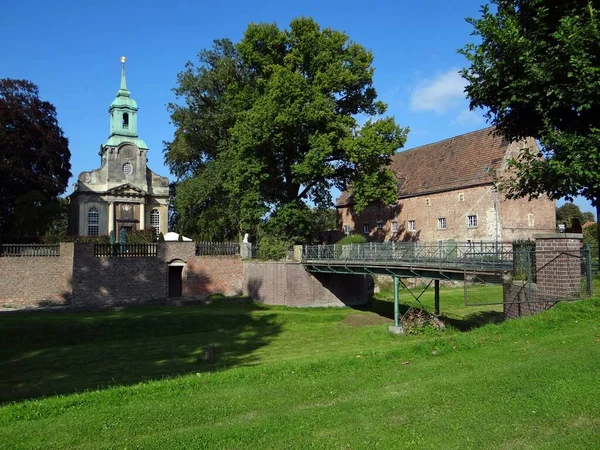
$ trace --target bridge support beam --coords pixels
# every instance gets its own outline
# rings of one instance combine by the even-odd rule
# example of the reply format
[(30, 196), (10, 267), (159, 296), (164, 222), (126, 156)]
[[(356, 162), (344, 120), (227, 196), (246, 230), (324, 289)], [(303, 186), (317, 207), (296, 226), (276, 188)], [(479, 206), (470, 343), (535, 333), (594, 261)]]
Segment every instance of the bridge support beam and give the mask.
[(393, 276), (394, 284), (394, 325), (389, 327), (389, 331), (393, 334), (403, 334), (404, 331), (402, 327), (399, 322), (399, 280), (397, 276)]
[(440, 294), (439, 290), (440, 286), (440, 280), (435, 278), (434, 283), (434, 314), (439, 317), (440, 311), (439, 303), (440, 299)]

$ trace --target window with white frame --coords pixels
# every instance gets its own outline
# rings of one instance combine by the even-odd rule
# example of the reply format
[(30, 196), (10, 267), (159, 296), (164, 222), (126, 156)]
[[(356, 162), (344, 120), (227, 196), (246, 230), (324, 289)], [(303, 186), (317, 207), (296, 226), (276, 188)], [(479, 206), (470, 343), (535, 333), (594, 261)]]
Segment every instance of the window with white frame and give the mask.
[(376, 226), (379, 230), (383, 229), (383, 221), (381, 220), (377, 220)]
[(428, 198), (425, 200), (426, 206), (430, 206), (431, 204), (431, 200)]
[(391, 224), (391, 231), (393, 232), (397, 232), (398, 230), (398, 225), (397, 221), (392, 221)]
[(160, 212), (156, 209), (152, 209), (150, 213), (150, 223), (151, 227), (155, 229), (157, 235), (158, 234), (160, 233)]
[(464, 193), (459, 193), (458, 196), (458, 202), (464, 202)]
[(468, 215), (467, 218), (467, 226), (471, 228), (477, 227), (478, 225), (477, 216), (475, 215)]
[(446, 218), (438, 218), (437, 221), (437, 228), (440, 229), (446, 229)]
[(345, 235), (349, 235), (350, 233), (350, 225), (346, 224), (344, 225), (343, 226), (343, 231)]
[(88, 210), (88, 236), (99, 236), (99, 210), (95, 207), (93, 207)]
[(414, 220), (409, 220), (408, 223), (408, 231), (416, 231), (416, 221)]
[(368, 223), (367, 223), (363, 225), (363, 232), (364, 234), (368, 234), (370, 230), (369, 225)]

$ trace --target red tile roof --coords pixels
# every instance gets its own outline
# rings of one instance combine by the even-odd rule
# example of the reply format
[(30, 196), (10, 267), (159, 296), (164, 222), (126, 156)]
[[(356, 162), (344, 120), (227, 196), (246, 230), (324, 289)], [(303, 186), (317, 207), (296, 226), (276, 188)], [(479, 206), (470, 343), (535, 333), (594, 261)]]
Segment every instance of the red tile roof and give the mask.
[[(390, 165), (398, 180), (398, 198), (458, 189), (476, 185), (489, 184), (494, 180), (492, 170), (500, 167), (506, 154), (509, 143), (501, 137), (493, 134), (493, 127), (483, 129), (397, 153), (392, 158)], [(341, 206), (353, 203), (351, 194), (346, 190), (337, 201), (337, 205)]]

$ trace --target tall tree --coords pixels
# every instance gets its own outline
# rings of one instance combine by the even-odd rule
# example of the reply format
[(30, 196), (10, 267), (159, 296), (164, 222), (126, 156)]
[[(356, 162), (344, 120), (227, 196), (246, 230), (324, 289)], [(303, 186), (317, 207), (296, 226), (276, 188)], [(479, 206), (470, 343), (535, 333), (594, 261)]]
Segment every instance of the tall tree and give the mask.
[(68, 143), (58, 123), (54, 106), (50, 103), (39, 98), (38, 86), (26, 80), (0, 79), (0, 240), (41, 236), (61, 212), (61, 205), (58, 196), (64, 192), (71, 174), (70, 169), (70, 154)]
[(510, 163), (514, 175), (500, 184), (509, 198), (525, 196), (535, 197), (545, 193), (555, 199), (565, 197), (570, 200), (579, 195), (589, 199), (600, 216), (600, 83), (600, 18), (596, 0), (491, 0), (495, 7), (483, 6), (480, 19), (467, 19), (474, 27), (473, 34), (482, 40), (477, 44), (469, 44), (461, 50), (472, 65), (461, 72), (468, 83), (466, 89), (471, 108), (486, 107), (488, 119), (507, 140), (514, 141), (533, 136), (541, 145), (541, 150), (526, 148)]
[[(391, 155), (404, 144), (408, 130), (399, 127), (392, 118), (382, 116), (387, 108), (377, 97), (373, 84), (373, 55), (363, 47), (351, 41), (346, 34), (327, 28), (322, 30), (313, 19), (300, 18), (292, 21), (288, 30), (282, 30), (273, 24), (250, 24), (241, 42), (234, 44), (227, 39), (215, 41), (213, 48), (199, 52), (199, 65), (188, 63), (185, 71), (179, 74), (176, 93), (185, 103), (168, 105), (176, 128), (175, 139), (166, 146), (165, 159), (174, 174), (182, 179), (177, 192), (177, 204), (182, 230), (193, 235), (199, 232), (215, 236), (255, 231), (266, 218), (270, 231), (298, 241), (310, 233), (312, 214), (308, 204), (327, 208), (332, 202), (330, 188), (352, 189), (359, 210), (376, 199), (390, 204), (396, 200), (395, 176), (385, 167)], [(360, 115), (365, 121), (361, 127), (357, 119)]]
[(556, 219), (557, 223), (566, 223), (567, 227), (570, 227), (572, 224), (572, 219), (576, 218), (582, 225), (585, 221), (584, 215), (578, 206), (571, 202), (567, 202), (560, 207), (556, 208)]

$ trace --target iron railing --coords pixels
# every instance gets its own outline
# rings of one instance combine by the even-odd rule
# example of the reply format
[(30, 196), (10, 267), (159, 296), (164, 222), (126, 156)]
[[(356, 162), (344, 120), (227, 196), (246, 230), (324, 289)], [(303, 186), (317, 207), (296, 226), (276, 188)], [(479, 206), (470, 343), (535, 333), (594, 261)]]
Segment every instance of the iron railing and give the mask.
[(235, 242), (196, 242), (196, 256), (227, 256), (240, 255), (240, 244)]
[(58, 244), (47, 245), (33, 244), (2, 244), (0, 247), (0, 257), (56, 257), (60, 256), (60, 245)]
[(439, 244), (386, 242), (382, 243), (350, 244), (346, 245), (308, 245), (303, 247), (302, 261), (314, 263), (322, 262), (327, 263), (341, 264), (348, 263), (417, 265), (447, 267), (477, 267), (498, 270), (511, 270), (513, 261), (512, 243), (479, 243), (475, 245), (468, 243), (443, 243)]
[(153, 243), (129, 244), (123, 244), (119, 243), (111, 244), (100, 244), (96, 243), (94, 246), (94, 256), (99, 257), (156, 257), (158, 253), (157, 244)]

